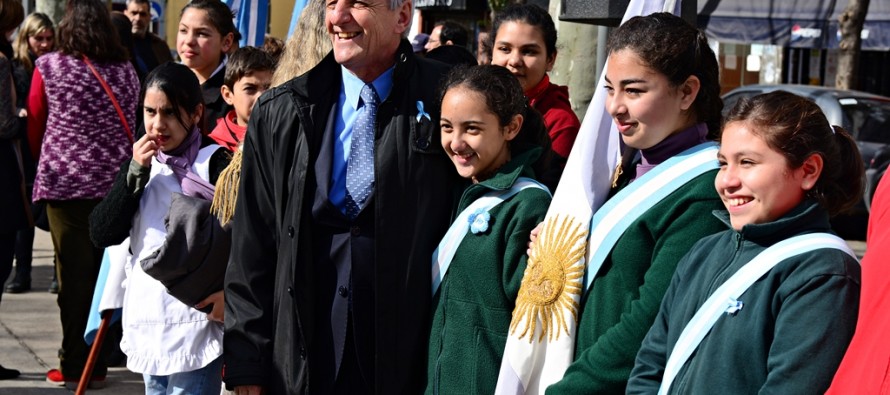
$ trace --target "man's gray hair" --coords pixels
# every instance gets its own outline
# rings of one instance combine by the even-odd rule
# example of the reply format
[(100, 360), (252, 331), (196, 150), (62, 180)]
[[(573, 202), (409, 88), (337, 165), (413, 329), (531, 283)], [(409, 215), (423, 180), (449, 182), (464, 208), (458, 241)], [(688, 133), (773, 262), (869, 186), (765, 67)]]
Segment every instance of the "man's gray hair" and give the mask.
[[(411, 26), (413, 22), (414, 10), (414, 5), (413, 0), (411, 4), (410, 14), (410, 18), (408, 26), (406, 30), (402, 34), (402, 38), (407, 38), (410, 31)], [(405, 2), (410, 0), (390, 0), (390, 10), (395, 10), (402, 6)]]

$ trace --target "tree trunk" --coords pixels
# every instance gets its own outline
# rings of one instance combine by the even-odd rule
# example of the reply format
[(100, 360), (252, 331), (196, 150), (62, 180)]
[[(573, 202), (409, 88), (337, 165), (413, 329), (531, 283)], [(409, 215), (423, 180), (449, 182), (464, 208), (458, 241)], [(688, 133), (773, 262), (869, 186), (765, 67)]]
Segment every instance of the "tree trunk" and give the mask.
[(65, 12), (65, 0), (36, 0), (35, 5), (35, 11), (46, 14), (53, 22), (57, 26)]
[(839, 18), (839, 26), (841, 37), (839, 45), (840, 51), (838, 62), (838, 69), (836, 79), (836, 87), (842, 89), (857, 89), (857, 78), (860, 50), (861, 52), (861, 35), (864, 21), (870, 0), (851, 0)]

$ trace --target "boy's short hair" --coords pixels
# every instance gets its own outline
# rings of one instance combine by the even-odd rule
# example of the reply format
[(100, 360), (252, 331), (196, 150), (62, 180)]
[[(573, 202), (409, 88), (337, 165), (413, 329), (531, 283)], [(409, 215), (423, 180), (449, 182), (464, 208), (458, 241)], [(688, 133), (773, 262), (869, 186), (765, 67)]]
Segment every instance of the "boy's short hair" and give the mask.
[(235, 52), (230, 55), (227, 63), (224, 80), (224, 84), (230, 89), (234, 89), (234, 84), (243, 77), (259, 71), (270, 71), (274, 70), (275, 63), (271, 56), (260, 48), (249, 46), (238, 48)]

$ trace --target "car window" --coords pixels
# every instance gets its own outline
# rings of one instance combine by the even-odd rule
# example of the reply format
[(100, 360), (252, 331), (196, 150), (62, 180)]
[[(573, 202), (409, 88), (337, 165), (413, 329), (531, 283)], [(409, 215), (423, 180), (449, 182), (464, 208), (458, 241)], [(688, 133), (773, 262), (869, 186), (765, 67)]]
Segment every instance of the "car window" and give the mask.
[(841, 106), (844, 117), (844, 124), (857, 141), (862, 141), (886, 144), (890, 144), (890, 101), (856, 98), (840, 98), (838, 101)]

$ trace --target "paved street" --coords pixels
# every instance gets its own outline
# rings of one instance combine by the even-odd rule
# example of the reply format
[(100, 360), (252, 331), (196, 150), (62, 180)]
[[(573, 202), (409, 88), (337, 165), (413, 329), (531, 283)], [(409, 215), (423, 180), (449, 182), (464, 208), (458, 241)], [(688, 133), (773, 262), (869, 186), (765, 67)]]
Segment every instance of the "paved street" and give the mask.
[[(47, 232), (37, 230), (34, 246), (34, 257), (32, 275), (32, 291), (21, 294), (4, 294), (0, 306), (0, 362), (4, 367), (18, 369), (23, 375), (14, 380), (0, 380), (0, 395), (68, 394), (74, 392), (45, 382), (45, 374), (50, 369), (58, 367), (57, 351), (61, 343), (61, 327), (58, 308), (55, 295), (47, 292), (52, 276), (52, 242)], [(93, 393), (121, 395), (144, 394), (142, 377), (122, 367), (109, 368), (107, 389), (86, 392)]]
[[(38, 229), (34, 249), (34, 266), (32, 274), (32, 291), (24, 294), (4, 294), (0, 308), (0, 365), (22, 371), (22, 376), (14, 380), (0, 380), (0, 395), (66, 394), (72, 391), (45, 383), (45, 373), (52, 368), (56, 368), (58, 363), (57, 350), (61, 342), (61, 329), (55, 295), (46, 292), (52, 277), (52, 243), (48, 233)], [(87, 392), (121, 395), (140, 394), (144, 393), (141, 376), (128, 371), (123, 366), (109, 369), (108, 385), (104, 390)], [(864, 253), (865, 243), (851, 240), (850, 244), (860, 257)]]

